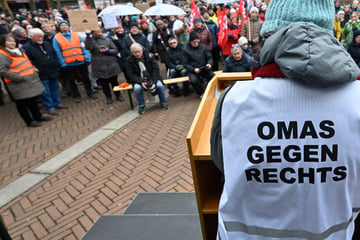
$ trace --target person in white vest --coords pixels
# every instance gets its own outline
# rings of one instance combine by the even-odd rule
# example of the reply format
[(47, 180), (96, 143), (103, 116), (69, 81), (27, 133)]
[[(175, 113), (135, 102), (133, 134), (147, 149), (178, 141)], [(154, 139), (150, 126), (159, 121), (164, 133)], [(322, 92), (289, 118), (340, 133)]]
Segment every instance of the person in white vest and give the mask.
[(254, 81), (238, 81), (224, 91), (219, 98), (211, 131), (211, 155), (215, 165), (224, 173), (224, 184), (219, 206), (217, 239), (256, 240), (298, 240), (303, 239), (318, 240), (351, 240), (354, 233), (354, 222), (360, 212), (360, 159), (358, 150), (360, 146), (360, 82), (355, 81), (360, 74), (360, 70), (343, 47), (332, 35), (334, 16), (334, 0), (305, 1), (301, 0), (272, 0), (267, 10), (265, 23), (262, 27), (261, 33), (265, 40), (259, 56), (260, 69), (253, 69)]

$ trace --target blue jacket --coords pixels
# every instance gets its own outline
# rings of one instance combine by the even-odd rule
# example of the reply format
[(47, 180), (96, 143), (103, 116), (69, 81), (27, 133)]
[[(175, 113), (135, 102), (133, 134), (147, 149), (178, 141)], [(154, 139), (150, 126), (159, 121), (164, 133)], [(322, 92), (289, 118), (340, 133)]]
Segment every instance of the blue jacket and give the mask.
[(216, 24), (210, 19), (207, 21), (205, 21), (205, 23), (210, 31), (212, 36), (213, 42), (213, 48), (217, 48), (218, 47), (217, 40), (217, 33), (219, 29), (218, 28)]
[[(79, 61), (68, 64), (66, 64), (64, 59), (62, 55), (62, 51), (59, 44), (54, 36), (53, 41), (53, 47), (58, 57), (60, 64), (61, 67), (71, 66), (75, 66), (80, 65), (86, 63), (84, 62), (90, 63), (90, 56), (88, 52), (85, 48), (85, 46), (83, 41), (80, 37), (80, 41), (82, 48), (83, 54), (84, 52), (85, 61)], [(68, 38), (69, 42), (71, 38), (71, 32), (66, 32), (68, 33), (62, 33), (67, 40)], [(78, 34), (74, 32), (73, 32), (73, 34)]]
[(249, 56), (245, 53), (243, 51), (242, 59), (241, 57), (240, 61), (235, 61), (232, 55), (228, 56), (225, 60), (225, 62), (223, 72), (248, 72), (251, 70), (250, 67), (248, 60), (249, 60)]

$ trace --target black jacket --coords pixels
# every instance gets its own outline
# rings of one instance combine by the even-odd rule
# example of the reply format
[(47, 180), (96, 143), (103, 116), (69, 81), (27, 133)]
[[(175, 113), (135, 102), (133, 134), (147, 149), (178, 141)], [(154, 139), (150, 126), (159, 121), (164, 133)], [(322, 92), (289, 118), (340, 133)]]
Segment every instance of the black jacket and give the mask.
[(207, 49), (205, 45), (201, 44), (196, 48), (192, 47), (190, 42), (185, 48), (184, 50), (185, 54), (184, 61), (184, 65), (187, 71), (193, 73), (195, 68), (198, 68), (203, 67), (207, 64), (213, 65), (213, 61), (212, 57), (210, 53)]
[(35, 43), (30, 39), (29, 40), (23, 47), (23, 48), (31, 61), (34, 65), (39, 71), (39, 76), (41, 80), (46, 80), (50, 78), (59, 78), (60, 65), (58, 61), (57, 56), (52, 46), (49, 42), (45, 41), (44, 40), (42, 45), (44, 50), (45, 51), (41, 50), (41, 49), (39, 44)]
[(158, 53), (160, 57), (161, 61), (161, 62), (165, 62), (166, 52), (166, 48), (169, 48), (169, 44), (168, 41), (170, 37), (174, 37), (171, 30), (165, 27), (164, 28), (160, 30), (158, 28), (153, 34), (153, 41), (152, 50), (150, 50), (154, 53)]
[(168, 51), (166, 53), (165, 63), (168, 69), (175, 69), (175, 66), (178, 65), (184, 65), (184, 50), (182, 44), (178, 44), (176, 48), (172, 48), (170, 47)]
[(358, 44), (353, 40), (349, 46), (348, 49), (348, 51), (351, 56), (359, 67), (360, 65), (360, 44)]
[[(140, 31), (138, 34), (134, 35), (131, 34), (131, 35), (135, 41), (136, 42), (142, 45), (145, 50), (145, 51), (149, 52), (150, 50), (150, 45), (148, 40)], [(131, 55), (130, 51), (130, 47), (133, 43), (129, 36), (130, 32), (129, 34), (126, 34), (122, 44), (124, 45), (122, 46), (124, 57), (126, 58), (130, 55)]]
[(118, 54), (116, 58), (118, 63), (122, 70), (125, 68), (125, 61), (126, 59), (123, 47), (123, 43), (126, 35), (125, 33), (121, 34), (115, 33), (118, 39), (116, 40), (111, 37), (111, 39), (115, 45), (118, 49), (118, 52), (121, 54)]
[[(129, 80), (131, 84), (137, 83), (140, 84), (144, 81), (142, 80), (140, 70), (139, 66), (138, 61), (133, 55), (128, 56), (128, 57), (126, 61), (126, 70), (128, 77)], [(154, 58), (149, 55), (146, 51), (144, 51), (143, 56), (143, 61), (149, 76), (154, 82), (158, 80), (162, 80), (162, 76), (161, 78), (159, 67)]]

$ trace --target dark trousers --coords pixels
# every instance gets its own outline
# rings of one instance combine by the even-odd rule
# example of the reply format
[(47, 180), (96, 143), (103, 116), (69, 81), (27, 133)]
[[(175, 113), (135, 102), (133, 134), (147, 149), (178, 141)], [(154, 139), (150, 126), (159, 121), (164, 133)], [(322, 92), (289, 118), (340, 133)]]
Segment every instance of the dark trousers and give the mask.
[[(169, 69), (169, 77), (172, 78), (183, 77), (187, 75), (187, 73), (186, 69), (180, 70), (182, 71), (178, 71), (175, 69)], [(183, 91), (187, 93), (189, 92), (189, 82), (183, 82)], [(173, 83), (175, 84), (169, 84), (170, 86), (171, 89), (172, 87), (175, 91), (179, 91), (179, 88), (177, 83)]]
[(82, 65), (72, 66), (68, 66), (62, 69), (66, 78), (68, 80), (71, 92), (74, 98), (75, 97), (80, 97), (80, 93), (78, 87), (76, 83), (76, 71), (78, 71), (82, 77), (85, 89), (88, 96), (92, 94), (92, 88), (91, 83), (89, 78), (88, 69), (86, 64), (80, 64)]
[(199, 73), (198, 74), (194, 73), (188, 73), (190, 82), (195, 90), (196, 94), (200, 95), (204, 93), (205, 87), (206, 85), (211, 79), (214, 75), (214, 74), (211, 70), (205, 69), (207, 70), (203, 70)]
[(219, 61), (220, 57), (219, 53), (220, 49), (219, 51), (219, 46), (218, 46), (214, 48), (212, 48), (212, 53), (211, 51), (213, 60), (212, 70), (215, 71), (219, 70)]
[[(107, 97), (105, 98), (112, 98), (112, 94), (111, 94), (113, 87), (118, 86), (119, 84), (117, 80), (117, 76), (112, 76), (114, 77), (106, 78), (99, 78), (98, 80), (100, 81), (104, 95)], [(120, 92), (118, 91), (113, 93), (116, 95), (114, 96), (118, 97), (120, 96)], [(112, 88), (110, 89), (109, 85), (111, 85)]]
[(10, 240), (12, 239), (9, 234), (6, 228), (3, 223), (2, 219), (0, 217), (0, 239), (3, 240)]
[[(31, 98), (16, 100), (15, 101), (16, 107), (18, 112), (26, 124), (29, 124), (34, 120), (40, 121), (42, 116), (42, 115), (38, 106), (37, 101), (37, 97), (33, 97)], [(30, 114), (31, 112), (31, 116)]]

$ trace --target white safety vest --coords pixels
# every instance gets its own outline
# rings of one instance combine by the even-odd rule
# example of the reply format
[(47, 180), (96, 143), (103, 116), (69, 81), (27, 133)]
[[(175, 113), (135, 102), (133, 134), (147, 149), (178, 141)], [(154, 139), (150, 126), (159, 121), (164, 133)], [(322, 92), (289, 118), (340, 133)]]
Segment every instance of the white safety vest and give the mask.
[(221, 126), (225, 182), (219, 205), (219, 218), (218, 239), (255, 240), (297, 240), (301, 239), (322, 240), (351, 240), (354, 229), (354, 221), (360, 210), (360, 81), (327, 88), (311, 88), (286, 79), (257, 78), (253, 81), (237, 82), (227, 94), (223, 102), (221, 113)]

